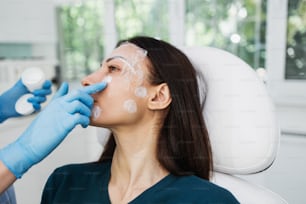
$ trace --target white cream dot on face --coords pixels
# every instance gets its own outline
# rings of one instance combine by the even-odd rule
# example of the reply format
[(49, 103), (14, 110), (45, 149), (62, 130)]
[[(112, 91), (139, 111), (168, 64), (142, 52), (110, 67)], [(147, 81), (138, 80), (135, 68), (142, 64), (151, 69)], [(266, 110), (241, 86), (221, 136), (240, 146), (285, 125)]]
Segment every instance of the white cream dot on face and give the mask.
[(107, 76), (101, 81), (108, 83), (110, 83), (112, 81), (112, 77), (111, 76)]
[(146, 88), (141, 86), (142, 87), (138, 87), (134, 90), (136, 91), (134, 92), (137, 97), (143, 98), (147, 96), (147, 89)]
[(137, 106), (135, 101), (131, 99), (127, 100), (126, 100), (123, 105), (124, 109), (128, 112), (131, 113), (135, 113), (137, 110)]
[(135, 74), (137, 78), (136, 77), (136, 81), (137, 85), (141, 85), (143, 83), (144, 79), (144, 73), (142, 69), (140, 68), (138, 68)]
[(93, 120), (97, 120), (100, 116), (102, 111), (101, 108), (95, 105), (92, 110), (92, 114)]

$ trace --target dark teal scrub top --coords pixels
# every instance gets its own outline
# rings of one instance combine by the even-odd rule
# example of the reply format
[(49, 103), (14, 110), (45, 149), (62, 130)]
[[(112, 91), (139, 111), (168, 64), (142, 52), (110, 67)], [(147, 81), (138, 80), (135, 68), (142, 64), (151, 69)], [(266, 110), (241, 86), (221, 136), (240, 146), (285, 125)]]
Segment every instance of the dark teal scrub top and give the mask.
[(0, 204), (16, 204), (16, 200), (15, 193), (13, 185), (11, 185), (7, 190), (2, 193), (0, 193)]
[[(108, 191), (108, 185), (110, 178), (110, 174), (111, 162), (104, 162), (102, 163), (97, 163), (75, 164), (64, 166), (55, 170), (49, 178), (44, 188), (41, 203), (44, 204), (103, 204), (111, 204)], [(212, 204), (234, 204), (239, 203), (230, 192), (210, 182), (195, 176), (180, 176), (178, 177), (170, 174), (145, 191), (129, 203), (132, 204)]]

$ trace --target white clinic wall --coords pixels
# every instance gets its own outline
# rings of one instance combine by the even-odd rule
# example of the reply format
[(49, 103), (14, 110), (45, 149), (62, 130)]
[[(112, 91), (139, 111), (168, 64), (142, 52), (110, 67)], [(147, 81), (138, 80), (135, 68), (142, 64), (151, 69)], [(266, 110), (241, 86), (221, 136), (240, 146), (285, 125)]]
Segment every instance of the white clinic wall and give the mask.
[(24, 42), (45, 43), (49, 43), (56, 42), (55, 18), (55, 14), (53, 8), (53, 2), (50, 0), (26, 0), (28, 1), (20, 0), (0, 0), (0, 31), (0, 42)]
[(51, 0), (0, 0), (0, 43), (28, 43), (32, 45), (32, 57), (43, 57), (49, 59), (56, 59), (56, 48), (57, 38), (56, 19), (54, 6), (54, 2)]
[(281, 145), (278, 156), (273, 166), (265, 172), (263, 173), (265, 180), (264, 184), (267, 188), (271, 189), (279, 194), (288, 201), (289, 204), (304, 204), (306, 200), (305, 190), (306, 180), (305, 174), (306, 170), (306, 152), (305, 148), (306, 144), (306, 140), (305, 136), (298, 136), (286, 134), (283, 134), (281, 138)]

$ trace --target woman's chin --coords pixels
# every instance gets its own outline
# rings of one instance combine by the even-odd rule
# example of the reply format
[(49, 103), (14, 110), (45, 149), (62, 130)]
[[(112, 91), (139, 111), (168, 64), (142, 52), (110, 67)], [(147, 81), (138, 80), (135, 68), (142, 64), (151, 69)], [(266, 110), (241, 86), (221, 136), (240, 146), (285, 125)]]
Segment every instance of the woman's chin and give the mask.
[(100, 127), (105, 128), (109, 128), (109, 126), (103, 122), (96, 119), (90, 118), (90, 126)]

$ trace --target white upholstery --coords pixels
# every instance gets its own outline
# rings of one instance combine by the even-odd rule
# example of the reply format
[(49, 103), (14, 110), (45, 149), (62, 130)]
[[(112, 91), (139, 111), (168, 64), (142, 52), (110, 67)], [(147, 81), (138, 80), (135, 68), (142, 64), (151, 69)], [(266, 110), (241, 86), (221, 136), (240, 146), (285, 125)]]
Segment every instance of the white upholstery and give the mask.
[(184, 51), (189, 57), (199, 71), (203, 73), (206, 85), (206, 96), (204, 108), (204, 116), (209, 132), (215, 163), (216, 170), (226, 173), (235, 174), (242, 174), (255, 173), (261, 171), (271, 165), (276, 155), (277, 149), (279, 142), (279, 134), (274, 113), (273, 106), (264, 85), (257, 76), (255, 71), (239, 58), (225, 51), (219, 49), (208, 47), (198, 47), (194, 48), (185, 48)]
[(221, 173), (215, 172), (213, 178), (210, 180), (214, 183), (227, 189), (238, 199), (241, 204), (287, 204), (287, 202), (277, 194), (264, 187), (250, 183), (245, 180), (232, 175), (229, 175)]
[(233, 174), (249, 174), (261, 172), (269, 167), (275, 159), (279, 143), (279, 131), (276, 122), (273, 105), (267, 92), (264, 84), (258, 77), (252, 68), (239, 58), (223, 50), (210, 47), (182, 48), (194, 65), (203, 75), (205, 83), (201, 85), (201, 90), (205, 91), (204, 116), (207, 126), (212, 146), (215, 170), (212, 182), (224, 187), (233, 193), (240, 202), (248, 204), (257, 203), (277, 204), (286, 203), (280, 196), (262, 187), (257, 186), (232, 175)]

